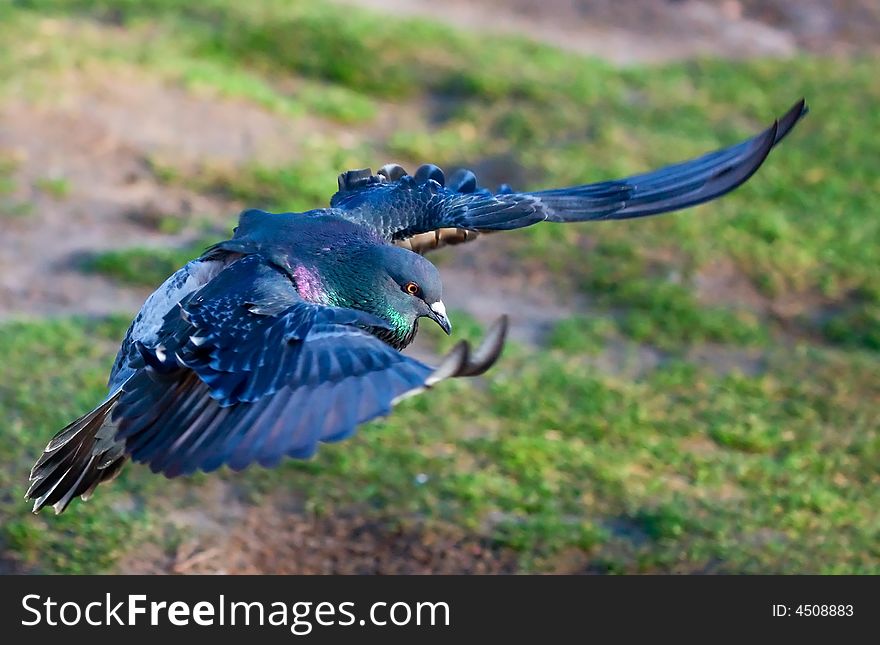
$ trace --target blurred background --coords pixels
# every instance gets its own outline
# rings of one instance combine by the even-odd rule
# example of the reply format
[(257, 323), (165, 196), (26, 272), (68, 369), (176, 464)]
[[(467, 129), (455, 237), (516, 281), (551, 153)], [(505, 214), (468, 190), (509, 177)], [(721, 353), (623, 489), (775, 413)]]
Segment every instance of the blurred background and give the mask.
[[(8, 0), (0, 5), (0, 499), (0, 572), (448, 573), (547, 572), (586, 573), (880, 573), (880, 141), (880, 5), (874, 0), (515, 0), (339, 2), (119, 0)], [(106, 376), (128, 321), (152, 288), (206, 245), (228, 235), (242, 207), (298, 211), (327, 204), (340, 171), (396, 161), (411, 169), (424, 162), (473, 168), (484, 185), (534, 189), (593, 181), (639, 172), (730, 144), (761, 130), (803, 95), (813, 110), (746, 186), (720, 201), (671, 216), (625, 222), (535, 227), (431, 255), (441, 269), (457, 332), (451, 341), (425, 330), (415, 351), (429, 357), (508, 311), (514, 338), (499, 365), (476, 383), (446, 383), (307, 462), (168, 481), (136, 465), (61, 516), (32, 516), (24, 500), (28, 470), (52, 434), (103, 399)]]

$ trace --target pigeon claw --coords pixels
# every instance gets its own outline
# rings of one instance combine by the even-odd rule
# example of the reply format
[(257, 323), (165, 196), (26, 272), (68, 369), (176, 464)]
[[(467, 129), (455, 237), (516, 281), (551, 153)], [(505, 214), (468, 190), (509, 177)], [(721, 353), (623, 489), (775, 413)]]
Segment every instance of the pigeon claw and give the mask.
[(468, 377), (480, 376), (496, 363), (502, 352), (506, 339), (509, 320), (507, 315), (502, 315), (492, 326), (476, 350), (472, 351), (470, 345), (467, 341), (459, 341), (445, 357), (425, 383), (429, 387), (447, 378)]

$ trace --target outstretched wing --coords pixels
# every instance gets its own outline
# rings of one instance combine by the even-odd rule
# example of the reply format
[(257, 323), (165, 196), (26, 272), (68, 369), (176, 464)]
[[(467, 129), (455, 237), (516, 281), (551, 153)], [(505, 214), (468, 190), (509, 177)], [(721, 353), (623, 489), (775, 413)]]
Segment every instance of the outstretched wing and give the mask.
[(349, 171), (339, 176), (339, 190), (331, 200), (331, 207), (345, 218), (369, 227), (389, 241), (401, 242), (412, 239), (409, 246), (418, 251), (474, 238), (473, 232), (507, 230), (528, 226), (541, 221), (570, 222), (635, 218), (682, 209), (712, 200), (731, 191), (746, 181), (763, 163), (772, 147), (781, 141), (808, 110), (803, 99), (763, 132), (738, 144), (706, 154), (700, 157), (650, 172), (621, 179), (571, 187), (529, 192), (514, 192), (505, 186), (495, 193), (477, 186), (476, 176), (470, 171), (459, 171), (446, 182), (443, 172), (434, 165), (422, 165), (412, 177), (397, 165), (384, 166), (375, 176), (368, 170)]
[(395, 403), (446, 378), (480, 374), (496, 361), (504, 341), (506, 321), (500, 321), (473, 356), (465, 343), (457, 345), (436, 369), (400, 353), (370, 333), (385, 326), (384, 321), (359, 311), (310, 304), (301, 300), (289, 280), (264, 258), (253, 254), (237, 261), (201, 290), (184, 301), (167, 316), (156, 347), (139, 346), (142, 360), (137, 373), (126, 383), (113, 411), (113, 420), (119, 424), (117, 438), (125, 441), (126, 451), (136, 461), (148, 463), (153, 471), (174, 476), (199, 470), (210, 471), (226, 464), (238, 470), (254, 462), (270, 467), (286, 456), (305, 458), (314, 453), (319, 442), (339, 441), (351, 435), (359, 424), (389, 413)]

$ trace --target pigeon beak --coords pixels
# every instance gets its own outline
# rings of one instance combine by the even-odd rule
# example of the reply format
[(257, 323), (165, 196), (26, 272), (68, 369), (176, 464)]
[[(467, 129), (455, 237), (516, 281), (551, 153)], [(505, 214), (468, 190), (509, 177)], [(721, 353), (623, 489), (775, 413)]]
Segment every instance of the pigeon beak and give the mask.
[(452, 327), (448, 318), (445, 306), (442, 301), (438, 301), (430, 305), (431, 313), (429, 316), (433, 320), (440, 326), (448, 336), (451, 332)]

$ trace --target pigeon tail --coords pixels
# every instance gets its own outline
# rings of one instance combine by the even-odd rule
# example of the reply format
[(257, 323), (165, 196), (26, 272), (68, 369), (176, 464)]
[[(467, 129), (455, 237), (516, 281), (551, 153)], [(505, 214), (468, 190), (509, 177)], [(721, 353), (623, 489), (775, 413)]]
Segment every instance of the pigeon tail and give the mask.
[(121, 394), (120, 388), (97, 408), (69, 424), (54, 436), (31, 471), (29, 488), (24, 498), (34, 500), (33, 512), (37, 512), (45, 506), (52, 506), (57, 514), (62, 513), (74, 497), (82, 497), (85, 501), (99, 483), (110, 480), (117, 476), (126, 460), (123, 442), (115, 441), (116, 428), (111, 419), (111, 412)]

